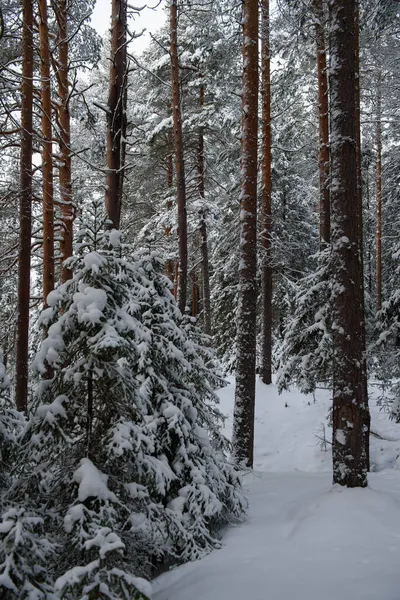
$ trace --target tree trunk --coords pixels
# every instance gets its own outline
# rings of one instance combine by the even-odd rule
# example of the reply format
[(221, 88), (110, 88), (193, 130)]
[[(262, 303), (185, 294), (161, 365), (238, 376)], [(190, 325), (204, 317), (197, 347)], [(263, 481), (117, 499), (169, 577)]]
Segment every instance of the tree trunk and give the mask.
[(367, 461), (364, 432), (364, 418), (367, 402), (363, 380), (363, 350), (362, 346), (364, 322), (362, 291), (362, 276), (358, 229), (357, 133), (356, 128), (356, 46), (355, 42), (356, 16), (356, 4), (354, 0), (329, 0), (330, 18), (330, 46), (331, 66), (329, 79), (331, 99), (331, 164), (333, 185), (331, 191), (333, 271), (333, 333), (334, 355), (333, 390), (333, 482), (350, 487), (363, 487), (367, 485)]
[(106, 210), (110, 223), (110, 227), (118, 229), (120, 225), (120, 221), (122, 202), (125, 159), (126, 137), (127, 72), (127, 41), (126, 37), (127, 23), (127, 0), (112, 0), (111, 35), (110, 85), (109, 90), (107, 117), (107, 129), (106, 138), (107, 148), (106, 152), (107, 158), (107, 179), (105, 199)]
[[(204, 204), (205, 195), (204, 168), (205, 164), (204, 157), (204, 132), (202, 126), (199, 131), (197, 155), (198, 190), (203, 203), (200, 220), (200, 236), (202, 263), (203, 302), (204, 328), (206, 334), (211, 335), (212, 331), (211, 326), (211, 307), (210, 290), (209, 269), (208, 240), (206, 218), (206, 210)], [(204, 105), (204, 85), (200, 86), (199, 102), (201, 109)]]
[(370, 451), (369, 447), (370, 429), (370, 415), (368, 403), (368, 391), (367, 372), (366, 349), (365, 310), (364, 281), (363, 222), (362, 157), (361, 139), (360, 82), (359, 34), (359, 0), (355, 0), (355, 38), (354, 42), (355, 50), (355, 94), (356, 104), (355, 108), (356, 114), (356, 147), (357, 169), (357, 210), (358, 214), (357, 219), (358, 224), (357, 231), (361, 275), (359, 292), (360, 294), (361, 310), (363, 317), (361, 332), (362, 360), (362, 382), (364, 399), (363, 418), (363, 427), (367, 469), (370, 470)]
[(382, 142), (381, 119), (381, 76), (378, 68), (377, 83), (377, 96), (376, 100), (377, 104), (376, 113), (376, 306), (378, 312), (382, 307)]
[(75, 211), (73, 206), (72, 189), (71, 142), (69, 100), (69, 84), (68, 80), (69, 66), (68, 15), (67, 0), (55, 0), (53, 6), (56, 16), (58, 30), (57, 35), (58, 61), (56, 74), (58, 87), (58, 105), (57, 109), (60, 132), (59, 146), (60, 150), (59, 180), (60, 184), (61, 209), (63, 229), (60, 247), (62, 264), (61, 273), (61, 281), (65, 282), (72, 277), (72, 269), (64, 267), (64, 261), (71, 257), (73, 252), (73, 224)]
[(17, 410), (24, 411), (27, 407), (28, 383), (28, 355), (29, 321), (30, 283), (31, 248), (32, 216), (32, 140), (33, 72), (33, 5), (32, 0), (23, 0), (22, 5), (23, 26), (22, 31), (22, 71), (21, 94), (22, 101), (21, 110), (21, 138), (20, 161), (20, 193), (19, 216), (20, 223), (19, 242), (18, 285), (18, 305), (16, 347), (15, 399)]
[(50, 54), (47, 9), (47, 0), (38, 0), (39, 16), (40, 56), (41, 94), (42, 104), (42, 162), (43, 184), (43, 302), (46, 306), (48, 294), (54, 289), (54, 211), (53, 178), (52, 137), (52, 117), (51, 94), (50, 65)]
[(271, 240), (272, 218), (271, 193), (272, 189), (271, 172), (271, 109), (270, 86), (270, 55), (269, 32), (270, 27), (269, 18), (269, 0), (262, 0), (261, 9), (261, 69), (262, 75), (261, 79), (262, 93), (262, 159), (261, 163), (262, 177), (261, 204), (261, 220), (262, 224), (261, 241), (263, 263), (262, 268), (262, 359), (260, 373), (263, 383), (268, 384), (272, 383), (272, 369), (271, 365), (272, 355), (272, 271)]
[(186, 197), (185, 176), (183, 146), (180, 92), (177, 34), (177, 0), (170, 0), (170, 45), (171, 67), (172, 99), (174, 131), (175, 158), (177, 195), (178, 221), (179, 257), (178, 282), (178, 306), (183, 314), (185, 310), (187, 297), (188, 259), (187, 236), (187, 220)]
[(324, 23), (323, 0), (314, 0), (315, 29), (316, 33), (317, 66), (318, 84), (318, 102), (319, 124), (319, 157), (320, 201), (319, 205), (320, 221), (320, 240), (321, 246), (330, 243), (330, 205), (329, 182), (329, 124), (328, 91), (328, 83), (326, 63), (326, 50), (324, 30)]
[[(169, 191), (173, 186), (173, 158), (172, 154), (168, 154), (166, 158), (167, 184)], [(166, 262), (166, 269), (167, 275), (172, 282), (174, 279), (174, 261), (169, 257)], [(168, 239), (171, 235), (171, 227), (170, 225), (165, 228), (165, 235)], [(168, 199), (167, 206), (168, 211), (170, 211), (172, 207), (172, 201)], [(169, 146), (170, 144), (172, 147), (172, 138), (170, 141), (170, 134), (168, 137)]]
[(192, 276), (192, 316), (197, 318), (198, 314), (199, 296), (199, 289), (197, 275), (195, 271)]
[(233, 452), (237, 461), (251, 467), (253, 463), (254, 441), (255, 376), (256, 356), (256, 299), (257, 295), (256, 276), (257, 200), (257, 137), (258, 115), (258, 0), (243, 0), (243, 67), (242, 90), (242, 130), (240, 236), (239, 282), (238, 293), (236, 386), (233, 431)]

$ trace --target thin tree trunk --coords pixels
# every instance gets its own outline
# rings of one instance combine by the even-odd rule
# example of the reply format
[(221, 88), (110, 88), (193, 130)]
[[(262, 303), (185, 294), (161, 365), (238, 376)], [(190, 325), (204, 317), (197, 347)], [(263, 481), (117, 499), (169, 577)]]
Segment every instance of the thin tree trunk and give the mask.
[(332, 179), (335, 183), (331, 190), (333, 269), (333, 333), (334, 355), (333, 390), (333, 482), (350, 487), (363, 487), (367, 485), (367, 460), (364, 431), (364, 417), (367, 406), (363, 377), (363, 350), (362, 346), (364, 322), (363, 305), (361, 296), (362, 280), (358, 227), (357, 136), (356, 127), (356, 46), (355, 42), (356, 16), (356, 4), (354, 0), (329, 0), (330, 18), (330, 46), (331, 66), (329, 79), (331, 98), (331, 157)]
[(192, 278), (192, 316), (197, 318), (198, 314), (199, 289), (198, 283), (197, 276), (196, 272), (194, 272)]
[(329, 118), (328, 95), (328, 83), (326, 63), (326, 48), (323, 21), (324, 23), (323, 0), (314, 0), (315, 29), (316, 33), (317, 66), (318, 82), (318, 103), (319, 125), (319, 163), (320, 185), (320, 241), (321, 245), (330, 244), (330, 211), (329, 176)]
[(262, 176), (261, 205), (261, 221), (262, 225), (261, 244), (263, 255), (262, 278), (262, 359), (260, 373), (263, 383), (268, 384), (272, 383), (272, 288), (273, 284), (272, 273), (271, 239), (272, 221), (272, 215), (271, 194), (272, 190), (271, 169), (271, 109), (270, 86), (270, 55), (269, 32), (270, 27), (269, 8), (269, 0), (262, 0), (261, 9), (261, 69), (262, 75), (261, 79), (262, 93), (262, 160), (261, 164)]
[(376, 115), (376, 306), (378, 312), (382, 307), (382, 141), (381, 118), (381, 77), (378, 69), (377, 82), (377, 96), (376, 100), (377, 104)]
[(367, 372), (366, 349), (365, 308), (364, 281), (364, 274), (363, 211), (362, 159), (361, 136), (360, 70), (359, 41), (359, 0), (355, 0), (355, 31), (354, 35), (355, 57), (355, 108), (356, 118), (355, 122), (356, 130), (356, 148), (357, 170), (357, 210), (358, 214), (357, 219), (358, 223), (357, 234), (361, 275), (359, 292), (360, 296), (361, 310), (363, 320), (361, 330), (362, 366), (362, 383), (364, 400), (363, 409), (363, 427), (367, 469), (370, 470), (370, 450), (369, 446), (370, 430), (370, 413), (368, 403), (368, 391)]
[(72, 270), (64, 265), (64, 261), (71, 257), (73, 252), (73, 232), (74, 210), (72, 192), (71, 138), (70, 128), (69, 94), (69, 84), (68, 80), (69, 64), (68, 19), (68, 13), (67, 0), (56, 0), (53, 5), (56, 16), (58, 30), (57, 35), (58, 61), (56, 73), (57, 79), (59, 100), (57, 109), (60, 132), (59, 146), (60, 150), (59, 175), (61, 202), (61, 209), (63, 229), (60, 247), (62, 264), (61, 273), (61, 281), (65, 282), (72, 277)]
[(28, 355), (29, 321), (30, 283), (31, 248), (32, 216), (32, 137), (33, 77), (33, 5), (32, 0), (22, 0), (22, 9), (23, 24), (22, 33), (22, 72), (21, 95), (22, 100), (21, 113), (20, 185), (20, 193), (19, 216), (20, 223), (19, 242), (18, 285), (18, 303), (16, 349), (15, 399), (17, 410), (24, 411), (27, 407), (28, 383)]
[(106, 152), (107, 158), (107, 181), (105, 199), (107, 214), (113, 228), (119, 229), (122, 203), (123, 185), (125, 160), (126, 136), (127, 71), (127, 41), (126, 37), (127, 23), (127, 0), (112, 0), (111, 33), (110, 85), (109, 90), (107, 118), (107, 129), (106, 138), (107, 148)]
[(187, 220), (186, 197), (185, 176), (183, 146), (182, 125), (180, 91), (178, 54), (177, 29), (177, 0), (170, 0), (170, 45), (171, 67), (172, 99), (174, 132), (175, 159), (177, 194), (178, 221), (179, 258), (178, 281), (178, 306), (183, 314), (185, 310), (187, 297), (188, 259), (187, 236)]
[[(204, 328), (206, 334), (211, 335), (212, 331), (211, 326), (211, 308), (210, 289), (209, 268), (208, 239), (206, 219), (206, 210), (204, 205), (205, 193), (205, 184), (204, 177), (205, 173), (204, 146), (204, 132), (202, 126), (199, 131), (197, 154), (198, 192), (203, 201), (203, 205), (200, 220), (200, 236), (202, 263), (203, 302)], [(199, 102), (201, 109), (204, 105), (204, 85), (200, 86)]]
[(43, 195), (43, 301), (45, 306), (48, 294), (54, 289), (54, 211), (53, 178), (52, 135), (51, 92), (50, 67), (50, 54), (47, 9), (47, 0), (38, 0), (39, 16), (40, 62), (42, 112), (42, 149)]
[[(172, 153), (169, 153), (166, 158), (166, 162), (167, 182), (168, 190), (171, 190), (173, 186), (173, 157)], [(172, 282), (174, 279), (174, 261), (169, 257), (166, 262), (166, 269), (167, 275)], [(169, 131), (168, 138), (168, 147), (172, 149), (173, 144), (172, 135)], [(165, 234), (168, 239), (171, 235), (171, 225), (165, 228)], [(169, 199), (167, 203), (167, 208), (169, 212), (172, 208), (172, 201)]]
[(251, 467), (253, 463), (254, 443), (255, 377), (256, 357), (256, 299), (257, 295), (256, 276), (257, 207), (257, 139), (258, 117), (258, 0), (243, 0), (243, 68), (242, 91), (242, 146), (241, 169), (240, 250), (237, 325), (237, 347), (236, 380), (233, 432), (233, 452), (237, 461)]

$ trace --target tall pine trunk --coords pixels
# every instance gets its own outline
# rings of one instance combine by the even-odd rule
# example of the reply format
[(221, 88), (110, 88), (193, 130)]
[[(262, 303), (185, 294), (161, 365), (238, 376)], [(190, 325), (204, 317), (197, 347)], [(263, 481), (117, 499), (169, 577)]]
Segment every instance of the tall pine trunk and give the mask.
[(30, 278), (31, 254), (32, 210), (32, 139), (33, 117), (33, 0), (22, 0), (22, 16), (23, 20), (22, 37), (21, 124), (20, 173), (20, 188), (19, 219), (20, 223), (18, 260), (18, 297), (16, 347), (15, 399), (17, 410), (24, 411), (27, 407), (28, 383), (28, 352), (29, 330)]
[(355, 31), (354, 36), (355, 56), (355, 104), (356, 118), (355, 122), (356, 130), (356, 148), (357, 170), (357, 219), (358, 223), (357, 232), (361, 273), (359, 294), (360, 294), (361, 309), (363, 317), (363, 324), (361, 330), (362, 364), (362, 383), (364, 399), (365, 399), (363, 410), (363, 429), (367, 468), (369, 472), (370, 469), (370, 450), (369, 446), (370, 430), (370, 415), (368, 403), (368, 391), (367, 372), (366, 349), (365, 308), (364, 283), (364, 273), (363, 232), (364, 228), (363, 223), (363, 196), (362, 173), (361, 123), (361, 105), (360, 98), (361, 94), (360, 79), (359, 33), (359, 0), (355, 0)]
[(256, 355), (256, 299), (257, 295), (256, 276), (257, 202), (257, 137), (258, 115), (258, 0), (243, 0), (243, 31), (242, 124), (241, 186), (239, 283), (238, 294), (236, 384), (233, 431), (233, 452), (237, 461), (251, 467), (253, 463), (254, 443), (255, 379)]
[(328, 83), (326, 57), (326, 50), (324, 30), (324, 19), (323, 0), (314, 0), (314, 9), (316, 40), (317, 64), (318, 86), (318, 104), (319, 126), (319, 175), (320, 197), (319, 207), (320, 219), (320, 242), (322, 246), (330, 243), (330, 205), (329, 182), (329, 117), (328, 94)]
[(74, 210), (72, 194), (71, 136), (69, 101), (69, 84), (68, 80), (69, 64), (68, 19), (68, 11), (67, 0), (53, 0), (53, 8), (55, 12), (57, 23), (57, 44), (58, 52), (56, 73), (58, 89), (58, 98), (57, 109), (60, 132), (59, 139), (60, 158), (59, 163), (59, 176), (61, 203), (62, 225), (62, 238), (60, 242), (61, 259), (63, 264), (61, 271), (61, 281), (65, 282), (72, 277), (72, 270), (64, 266), (64, 261), (71, 257), (73, 252), (73, 232)]
[(127, 119), (126, 115), (127, 91), (127, 0), (112, 0), (111, 31), (111, 46), (109, 92), (107, 110), (107, 131), (106, 136), (107, 176), (105, 202), (108, 217), (111, 223), (111, 227), (118, 229), (120, 225), (125, 161)]
[(269, 0), (262, 0), (261, 7), (261, 78), (262, 100), (262, 158), (261, 163), (262, 179), (261, 202), (261, 225), (262, 229), (261, 236), (262, 258), (263, 262), (262, 269), (262, 348), (260, 376), (264, 384), (272, 383), (272, 287), (273, 283), (272, 274), (271, 238), (272, 218), (271, 195), (272, 191), (271, 168), (271, 109), (270, 86), (270, 52), (269, 33), (270, 27)]
[(331, 153), (332, 185), (331, 191), (333, 274), (333, 334), (334, 356), (333, 381), (333, 482), (350, 487), (363, 487), (367, 485), (367, 460), (364, 431), (364, 417), (367, 401), (363, 380), (363, 336), (364, 320), (362, 296), (362, 279), (358, 227), (357, 135), (356, 128), (356, 53), (355, 35), (356, 23), (356, 2), (352, 0), (329, 0), (330, 28), (330, 48), (331, 66), (329, 80), (331, 104)]
[(40, 58), (40, 64), (42, 112), (41, 120), (42, 128), (42, 162), (43, 184), (43, 301), (46, 306), (47, 295), (54, 289), (54, 210), (53, 177), (52, 134), (52, 115), (49, 38), (47, 8), (47, 0), (38, 0), (39, 16)]
[(187, 232), (187, 219), (186, 196), (185, 175), (183, 145), (180, 89), (177, 32), (177, 0), (170, 0), (170, 46), (171, 68), (172, 100), (174, 132), (175, 162), (177, 194), (178, 222), (179, 259), (178, 276), (178, 305), (182, 313), (184, 313), (187, 299), (188, 261)]
[[(204, 143), (204, 132), (201, 126), (199, 132), (197, 155), (198, 191), (203, 203), (200, 219), (200, 238), (202, 262), (202, 275), (203, 297), (204, 331), (210, 336), (212, 332), (211, 325), (211, 308), (210, 289), (209, 266), (208, 243), (208, 239), (206, 217), (206, 210), (204, 205), (205, 193), (205, 184), (204, 180), (205, 174)], [(201, 109), (204, 105), (204, 85), (200, 85), (199, 102)]]
[(382, 136), (381, 113), (381, 76), (378, 67), (376, 97), (376, 183), (376, 306), (378, 312), (382, 307)]

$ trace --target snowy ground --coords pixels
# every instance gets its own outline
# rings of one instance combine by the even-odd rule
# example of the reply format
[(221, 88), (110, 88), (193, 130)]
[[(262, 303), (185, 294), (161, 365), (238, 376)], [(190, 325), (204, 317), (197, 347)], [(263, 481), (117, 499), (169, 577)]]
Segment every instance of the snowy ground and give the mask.
[[(154, 600), (400, 600), (400, 458), (400, 426), (391, 422), (374, 406), (378, 388), (373, 388), (371, 402), (372, 430), (378, 435), (371, 438), (371, 460), (374, 473), (370, 474), (368, 488), (364, 490), (349, 490), (331, 486), (331, 457), (328, 443), (325, 451), (317, 436), (323, 437), (324, 426), (328, 442), (332, 434), (325, 421), (331, 397), (327, 391), (318, 390), (315, 403), (312, 396), (305, 396), (295, 391), (278, 395), (276, 387), (257, 384), (255, 471), (244, 476), (244, 484), (249, 501), (249, 511), (244, 525), (228, 529), (224, 537), (224, 547), (201, 560), (174, 569), (158, 578), (153, 585)], [(228, 416), (226, 434), (231, 432), (234, 386), (232, 381), (230, 386), (220, 391), (221, 409)]]

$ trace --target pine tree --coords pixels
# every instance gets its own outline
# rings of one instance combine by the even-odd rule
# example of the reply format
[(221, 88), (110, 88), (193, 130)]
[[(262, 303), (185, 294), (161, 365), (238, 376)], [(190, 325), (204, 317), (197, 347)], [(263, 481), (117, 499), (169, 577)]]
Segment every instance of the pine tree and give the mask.
[(358, 203), (356, 125), (355, 78), (356, 72), (355, 23), (355, 1), (329, 1), (330, 20), (330, 53), (332, 61), (329, 80), (331, 99), (331, 170), (333, 183), (331, 187), (333, 280), (332, 298), (333, 306), (333, 337), (334, 359), (333, 384), (333, 481), (351, 487), (363, 487), (367, 485), (367, 456), (365, 443), (363, 414), (367, 409), (367, 398), (363, 383), (363, 360), (362, 346), (364, 322), (359, 238), (357, 230), (358, 224)]
[(18, 280), (18, 305), (16, 351), (16, 379), (15, 400), (18, 410), (22, 411), (26, 410), (28, 390), (28, 353), (30, 282), (32, 215), (32, 146), (33, 124), (33, 0), (23, 0), (22, 62), (22, 71), (21, 94), (22, 99), (21, 114), (20, 182), (20, 199), (19, 216), (20, 222), (19, 245)]
[(242, 92), (242, 137), (240, 231), (240, 250), (237, 328), (236, 386), (234, 416), (233, 437), (234, 454), (237, 460), (251, 467), (253, 463), (254, 441), (255, 370), (256, 362), (256, 261), (257, 197), (257, 142), (258, 120), (257, 110), (258, 102), (258, 0), (245, 0), (243, 7), (243, 69)]

